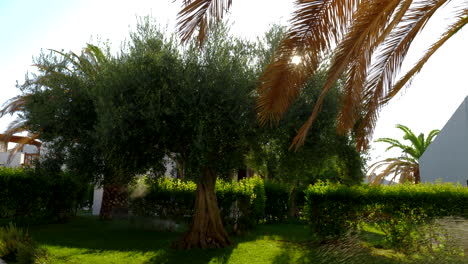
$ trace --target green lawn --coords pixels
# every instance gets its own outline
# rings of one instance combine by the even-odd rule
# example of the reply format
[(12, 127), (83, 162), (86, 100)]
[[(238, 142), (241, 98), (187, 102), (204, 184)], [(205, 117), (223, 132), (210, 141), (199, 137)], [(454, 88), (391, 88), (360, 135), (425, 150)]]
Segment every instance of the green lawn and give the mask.
[(259, 225), (255, 230), (245, 234), (233, 237), (234, 245), (225, 249), (176, 251), (169, 246), (180, 236), (181, 232), (163, 232), (143, 227), (128, 221), (101, 222), (92, 217), (78, 217), (70, 223), (36, 226), (30, 228), (30, 232), (34, 240), (38, 242), (49, 251), (49, 263), (177, 263), (186, 263), (195, 264), (210, 263), (249, 264), (318, 263), (356, 263), (360, 264), (371, 263), (417, 263), (390, 250), (372, 248), (372, 242), (380, 240), (379, 234), (368, 234), (362, 237), (369, 242), (364, 243), (360, 240), (347, 241), (328, 245), (321, 245), (316, 241), (307, 226), (299, 224), (289, 224)]

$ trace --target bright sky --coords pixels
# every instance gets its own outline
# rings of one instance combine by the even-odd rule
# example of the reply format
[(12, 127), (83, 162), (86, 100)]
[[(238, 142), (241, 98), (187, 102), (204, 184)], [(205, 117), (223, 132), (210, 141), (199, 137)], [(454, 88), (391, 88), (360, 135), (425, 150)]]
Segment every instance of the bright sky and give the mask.
[[(25, 73), (32, 70), (32, 57), (37, 56), (42, 49), (54, 49), (78, 52), (88, 42), (95, 43), (108, 40), (116, 47), (128, 36), (129, 29), (134, 27), (138, 16), (152, 15), (160, 25), (167, 26), (170, 31), (175, 31), (175, 20), (180, 0), (175, 3), (171, 0), (66, 0), (0, 0), (0, 33), (2, 37), (0, 44), (0, 104), (20, 93), (15, 87), (16, 80), (22, 83)], [(401, 138), (401, 132), (393, 127), (399, 123), (406, 125), (416, 133), (424, 132), (426, 134), (433, 129), (441, 129), (468, 93), (468, 70), (466, 66), (468, 61), (468, 29), (466, 28), (455, 36), (442, 48), (436, 53), (406, 91), (383, 109), (373, 138), (386, 137)], [(270, 0), (253, 0), (247, 1), (235, 0), (228, 19), (233, 23), (232, 31), (236, 34), (249, 38), (262, 35), (272, 23), (286, 23), (293, 8), (293, 0), (274, 1)], [(442, 13), (426, 26), (426, 33), (420, 37), (408, 57), (410, 66), (428, 45), (434, 41), (447, 23), (444, 17), (454, 16), (449, 12)], [(382, 153), (386, 145), (375, 143), (370, 155), (374, 158), (390, 157), (393, 153)], [(12, 118), (5, 118), (0, 119), (0, 129), (3, 133)], [(462, 1), (453, 1), (453, 6)]]

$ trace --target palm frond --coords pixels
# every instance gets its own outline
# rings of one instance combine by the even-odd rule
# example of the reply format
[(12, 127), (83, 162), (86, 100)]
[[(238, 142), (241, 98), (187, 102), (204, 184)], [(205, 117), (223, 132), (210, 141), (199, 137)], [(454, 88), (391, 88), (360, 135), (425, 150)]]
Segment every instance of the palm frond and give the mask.
[(399, 149), (404, 150), (410, 147), (410, 146), (405, 145), (397, 140), (392, 138), (380, 138), (374, 141), (377, 142), (382, 142), (390, 144), (390, 146), (385, 150), (387, 151), (391, 149), (396, 147), (397, 148), (401, 148)]
[(12, 158), (20, 151), (22, 150), (25, 145), (30, 144), (36, 140), (37, 138), (38, 140), (39, 135), (35, 134), (29, 134), (28, 137), (25, 137), (18, 142), (17, 143), (13, 149), (11, 149), (10, 153), (7, 160), (7, 163), (11, 163)]
[(5, 136), (5, 140), (8, 141), (13, 135), (19, 133), (26, 132), (28, 131), (28, 127), (25, 119), (18, 118), (14, 120), (8, 125), (8, 126), (5, 132), (4, 131)]
[[(304, 84), (316, 71), (321, 61), (321, 54), (329, 49), (332, 43), (337, 40), (344, 30), (352, 15), (352, 12), (355, 8), (357, 1), (341, 0), (322, 1), (316, 0), (298, 0), (296, 3), (296, 10), (291, 21), (292, 25), (288, 33), (285, 38), (281, 43), (274, 56), (273, 62), (266, 68), (260, 79), (260, 83), (257, 89), (259, 96), (257, 102), (257, 107), (260, 123), (265, 124), (270, 121), (278, 121), (299, 93)], [(291, 62), (292, 56), (300, 55), (302, 59), (300, 65), (293, 65)]]
[(225, 13), (228, 11), (232, 4), (232, 0), (185, 0), (183, 9), (178, 14), (178, 19), (179, 34), (183, 42), (185, 42), (189, 40), (198, 27), (198, 40), (200, 45), (202, 44), (206, 34), (207, 29), (212, 24), (222, 19)]
[[(6, 142), (9, 142), (10, 140), (14, 135), (15, 134), (29, 131), (25, 120), (18, 118), (17, 118), (9, 124), (7, 129), (4, 133), (4, 138), (2, 139)], [(24, 145), (25, 144), (17, 144), (13, 150), (10, 153), (7, 160), (7, 163), (10, 163), (13, 156), (20, 150), (21, 150)], [(29, 142), (31, 141), (26, 141)]]
[[(401, 19), (398, 27), (389, 34), (383, 44), (381, 50), (376, 57), (376, 61), (370, 68), (368, 74), (368, 80), (364, 89), (363, 108), (364, 116), (359, 124), (356, 134), (358, 135), (358, 149), (365, 149), (367, 146), (377, 121), (379, 111), (382, 105), (381, 100), (387, 96), (388, 92), (393, 85), (396, 74), (399, 70), (412, 42), (417, 35), (424, 27), (427, 22), (432, 16), (447, 0), (433, 0), (422, 3), (418, 2), (407, 9), (408, 2), (403, 3), (400, 9), (395, 16), (394, 21)], [(407, 11), (403, 17), (400, 16), (402, 11)]]
[(404, 133), (403, 139), (408, 140), (412, 143), (412, 147), (407, 148), (404, 152), (410, 155), (416, 159), (418, 159), (422, 155), (425, 150), (424, 138), (424, 134), (421, 133), (418, 137), (407, 127), (403, 125), (399, 124), (396, 127), (403, 131)]
[(440, 132), (440, 130), (436, 129), (431, 131), (430, 131), (427, 137), (425, 142), (425, 146), (426, 148), (431, 144), (434, 139)]
[(0, 111), (0, 118), (8, 114), (12, 115), (19, 112), (23, 110), (28, 98), (31, 94), (25, 94), (23, 95), (19, 95), (12, 98), (5, 102), (2, 109)]
[(386, 97), (382, 100), (381, 104), (386, 104), (390, 100), (408, 83), (409, 83), (414, 76), (422, 69), (425, 64), (440, 47), (445, 43), (468, 23), (468, 8), (464, 7), (457, 16), (458, 17), (457, 21), (450, 25), (446, 31), (442, 35), (440, 39), (433, 44), (423, 56), (416, 64), (416, 65), (407, 72), (391, 89)]
[[(366, 78), (362, 78), (370, 62), (372, 53), (379, 43), (375, 43), (382, 39), (380, 34), (384, 31), (400, 2), (397, 0), (386, 0), (384, 1), (367, 1), (363, 2), (358, 6), (354, 20), (350, 30), (339, 44), (331, 65), (329, 72), (321, 93), (316, 102), (312, 113), (307, 122), (303, 125), (294, 139), (293, 144), (296, 148), (303, 144), (309, 129), (317, 117), (324, 99), (327, 94), (342, 74), (349, 66), (356, 67), (358, 78), (363, 81), (353, 86), (354, 92), (348, 93), (355, 97), (349, 98), (349, 107), (356, 102), (360, 100), (362, 86)], [(352, 128), (341, 127), (340, 131), (346, 131)], [(344, 122), (347, 124), (354, 122)]]
[(362, 46), (362, 50), (358, 52), (356, 56), (352, 60), (350, 67), (347, 72), (346, 77), (346, 81), (343, 89), (345, 92), (343, 103), (338, 119), (338, 132), (344, 133), (353, 128), (362, 114), (362, 103), (364, 99), (364, 88), (366, 85), (370, 60), (374, 51), (385, 39), (392, 31), (395, 26), (398, 25), (413, 1), (412, 0), (400, 1), (397, 9), (390, 22), (386, 24), (379, 37), (374, 41), (370, 43), (370, 47)]
[[(370, 166), (370, 171), (368, 175), (368, 182), (372, 184), (381, 184), (387, 178), (394, 183), (398, 177), (400, 183), (409, 181), (414, 182), (415, 175), (419, 169), (419, 165), (412, 162), (404, 157), (400, 158), (389, 158), (375, 163)], [(377, 174), (376, 171), (380, 170), (382, 167), (386, 167), (384, 170)]]

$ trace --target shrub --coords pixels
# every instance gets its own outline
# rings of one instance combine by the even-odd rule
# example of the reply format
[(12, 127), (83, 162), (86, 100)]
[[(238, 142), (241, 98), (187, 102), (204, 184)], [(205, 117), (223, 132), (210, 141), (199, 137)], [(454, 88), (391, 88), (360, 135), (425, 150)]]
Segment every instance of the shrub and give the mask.
[(468, 189), (460, 186), (424, 184), (412, 185), (380, 186), (371, 186), (365, 185), (348, 187), (344, 185), (334, 184), (326, 184), (322, 182), (309, 187), (306, 191), (306, 216), (314, 231), (323, 238), (337, 238), (345, 234), (348, 230), (357, 227), (358, 223), (363, 220), (377, 224), (385, 232), (387, 240), (393, 245), (405, 246), (405, 241), (419, 224), (426, 223), (438, 217), (449, 216), (467, 216), (468, 210)]
[(130, 197), (131, 199), (130, 206), (133, 214), (140, 216), (157, 216), (166, 219), (172, 219), (176, 221), (185, 221), (193, 215), (193, 206), (195, 202), (195, 198), (196, 184), (192, 182), (185, 182), (178, 179), (170, 179), (166, 178), (152, 179), (144, 177), (130, 187), (131, 191)]
[(22, 169), (0, 168), (0, 218), (29, 219), (36, 219), (43, 218), (53, 220), (63, 220), (69, 217), (75, 213), (77, 209), (88, 203), (89, 195), (91, 191), (90, 185), (79, 181), (76, 176), (66, 172), (59, 172), (53, 173), (40, 169)]
[[(233, 185), (236, 190), (234, 196), (236, 196), (237, 204), (240, 214), (232, 219), (237, 223), (235, 223), (238, 230), (243, 230), (253, 228), (260, 220), (264, 218), (266, 197), (265, 192), (264, 183), (262, 179), (258, 177), (254, 177), (250, 178), (245, 178), (236, 183), (235, 181), (230, 184)], [(229, 219), (229, 216), (223, 215), (223, 218)]]
[[(183, 181), (176, 179), (161, 178), (159, 179), (142, 179), (136, 182), (131, 188), (131, 199), (130, 206), (133, 214), (139, 216), (157, 216), (161, 218), (187, 222), (190, 220), (194, 212), (193, 206), (195, 202), (196, 183), (188, 181)], [(226, 229), (233, 231), (248, 229), (254, 226), (258, 221), (264, 217), (265, 203), (266, 198), (262, 179), (256, 177), (244, 179), (238, 182), (229, 182), (218, 179), (216, 183), (216, 191), (218, 204), (221, 216), (225, 225)]]
[(264, 182), (266, 198), (265, 211), (265, 221), (270, 222), (283, 222), (287, 220), (289, 215), (290, 205), (290, 188), (288, 185), (267, 180)]
[(47, 253), (44, 249), (40, 248), (33, 242), (28, 233), (28, 232), (21, 228), (16, 227), (14, 224), (10, 223), (7, 227), (0, 227), (0, 257), (6, 261), (14, 263), (22, 264), (26, 264), (33, 263), (38, 259), (43, 259), (47, 257)]

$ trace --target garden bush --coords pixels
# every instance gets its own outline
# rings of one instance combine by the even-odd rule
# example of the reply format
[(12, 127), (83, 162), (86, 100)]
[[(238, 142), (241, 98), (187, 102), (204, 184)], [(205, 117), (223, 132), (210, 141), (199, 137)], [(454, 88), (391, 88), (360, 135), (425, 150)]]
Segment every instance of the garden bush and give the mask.
[(266, 201), (265, 208), (265, 222), (284, 222), (288, 220), (290, 207), (290, 186), (282, 183), (274, 182), (269, 180), (265, 180), (264, 186), (265, 186)]
[(26, 230), (17, 227), (11, 223), (9, 225), (4, 227), (0, 227), (0, 257), (9, 263), (27, 264), (34, 263), (38, 260), (43, 260), (47, 258), (47, 253), (44, 249), (37, 246), (33, 241)]
[[(137, 181), (131, 188), (131, 196), (130, 206), (133, 214), (139, 216), (156, 216), (177, 221), (189, 222), (194, 213), (194, 209), (196, 186), (194, 182), (175, 179), (162, 178), (156, 179), (143, 178)], [(216, 191), (218, 204), (222, 218), (226, 228), (231, 231), (248, 229), (253, 227), (258, 221), (264, 217), (265, 205), (266, 198), (263, 180), (257, 177), (243, 179), (237, 182), (230, 182), (218, 179), (216, 183)]]
[(418, 225), (429, 222), (437, 218), (447, 216), (468, 216), (468, 188), (446, 184), (425, 184), (411, 185), (377, 186), (360, 185), (350, 187), (338, 184), (328, 184), (321, 182), (309, 187), (306, 191), (306, 217), (314, 231), (323, 238), (337, 238), (354, 228), (362, 221), (370, 222), (380, 227), (385, 234), (388, 241), (393, 245), (405, 246), (405, 242)]
[(88, 193), (92, 191), (90, 185), (79, 181), (76, 176), (66, 172), (59, 172), (53, 173), (40, 169), (22, 169), (0, 168), (0, 218), (27, 219), (37, 219), (42, 218), (52, 220), (63, 220), (74, 214), (77, 209), (90, 204)]

